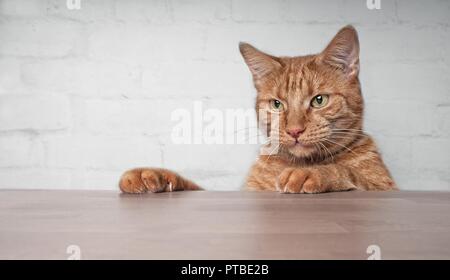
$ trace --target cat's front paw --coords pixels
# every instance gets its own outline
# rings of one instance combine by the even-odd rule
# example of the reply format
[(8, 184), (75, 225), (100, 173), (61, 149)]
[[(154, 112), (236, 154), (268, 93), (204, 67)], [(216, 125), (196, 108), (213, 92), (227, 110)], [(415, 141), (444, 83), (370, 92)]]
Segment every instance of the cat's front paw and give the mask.
[(278, 191), (282, 193), (320, 193), (326, 191), (323, 187), (322, 181), (319, 173), (317, 170), (306, 168), (308, 169), (294, 168), (287, 168), (282, 172), (278, 178), (277, 187)]
[(172, 191), (177, 188), (178, 182), (178, 176), (173, 172), (166, 170), (162, 169), (150, 168), (138, 168), (136, 169), (130, 170), (124, 173), (121, 178), (119, 184), (120, 189), (125, 193), (137, 193), (135, 194), (144, 193), (149, 191), (154, 193), (168, 191)]

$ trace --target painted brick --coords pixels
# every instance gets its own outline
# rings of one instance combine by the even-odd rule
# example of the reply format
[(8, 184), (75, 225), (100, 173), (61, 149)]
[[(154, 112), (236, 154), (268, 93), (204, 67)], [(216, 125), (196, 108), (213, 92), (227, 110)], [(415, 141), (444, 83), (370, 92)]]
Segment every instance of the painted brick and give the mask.
[(0, 55), (6, 55), (45, 57), (60, 57), (68, 55), (72, 53), (77, 53), (77, 47), (82, 39), (82, 26), (76, 23), (47, 18), (32, 18), (28, 19), (18, 19), (4, 20), (0, 21), (0, 32), (2, 40), (2, 44), (0, 44)]
[(31, 167), (37, 165), (42, 164), (45, 156), (44, 153), (44, 148), (41, 142), (34, 136), (25, 136), (18, 134), (20, 135), (2, 136), (0, 138), (0, 167), (7, 167), (11, 168), (16, 167)]
[(0, 189), (59, 189), (57, 190), (66, 189), (71, 189), (71, 172), (68, 170), (41, 168), (0, 168)]
[(115, 170), (125, 170), (132, 167), (143, 166), (161, 166), (161, 152), (159, 146), (151, 139), (143, 137), (112, 137), (67, 135), (69, 136), (61, 136), (47, 137), (42, 141), (46, 147), (46, 163), (49, 167), (58, 168), (83, 168)]
[(4, 131), (15, 130), (55, 130), (66, 129), (70, 127), (71, 115), (69, 102), (68, 98), (61, 96), (20, 96), (8, 95), (6, 96), (0, 96), (0, 130)]
[[(25, 85), (39, 89), (66, 92), (77, 95), (92, 96), (120, 96), (129, 92), (140, 85), (140, 72), (139, 68), (127, 66), (120, 63), (110, 62), (99, 62), (82, 59), (71, 59), (53, 60), (48, 60), (27, 63), (22, 65), (22, 78)], [(45, 69), (45, 74), (42, 73), (43, 69)]]

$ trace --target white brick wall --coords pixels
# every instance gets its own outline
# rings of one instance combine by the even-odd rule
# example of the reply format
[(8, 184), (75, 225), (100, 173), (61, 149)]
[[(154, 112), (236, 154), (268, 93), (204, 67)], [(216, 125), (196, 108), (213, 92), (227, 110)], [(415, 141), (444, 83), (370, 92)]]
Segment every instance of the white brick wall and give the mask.
[(171, 111), (177, 108), (192, 110), (194, 100), (203, 100), (205, 108), (252, 108), (255, 95), (249, 74), (236, 47), (239, 41), (248, 41), (269, 52), (280, 55), (297, 55), (320, 51), (340, 27), (350, 23), (355, 25), (360, 34), (363, 91), (366, 99), (366, 127), (375, 137), (394, 176), (402, 189), (429, 190), (433, 189), (450, 190), (450, 0), (381, 0), (382, 10), (367, 10), (365, 0), (310, 1), (302, 0), (81, 0), (81, 10), (67, 10), (65, 0), (0, 0), (0, 188), (115, 189), (118, 177), (123, 170), (136, 166), (162, 166), (176, 169), (210, 189), (237, 190), (257, 152), (255, 145), (175, 145), (170, 142)]

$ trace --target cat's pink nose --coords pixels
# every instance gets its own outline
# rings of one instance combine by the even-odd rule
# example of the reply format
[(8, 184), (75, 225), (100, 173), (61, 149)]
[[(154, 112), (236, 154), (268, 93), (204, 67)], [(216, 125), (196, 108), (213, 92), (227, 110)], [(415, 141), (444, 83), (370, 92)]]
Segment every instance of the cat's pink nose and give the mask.
[(296, 128), (292, 128), (286, 129), (286, 132), (295, 139), (297, 139), (300, 135), (301, 133), (305, 131), (305, 128), (297, 127)]

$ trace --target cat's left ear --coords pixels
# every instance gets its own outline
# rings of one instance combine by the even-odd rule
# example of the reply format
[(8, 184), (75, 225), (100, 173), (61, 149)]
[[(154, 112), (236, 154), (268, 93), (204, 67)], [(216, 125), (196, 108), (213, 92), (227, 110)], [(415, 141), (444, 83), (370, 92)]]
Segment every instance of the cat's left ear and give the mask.
[(354, 77), (358, 76), (360, 67), (359, 62), (359, 42), (358, 35), (356, 30), (353, 26), (349, 25), (341, 29), (333, 39), (322, 53), (320, 57), (323, 62), (342, 70), (347, 75), (350, 77)]

